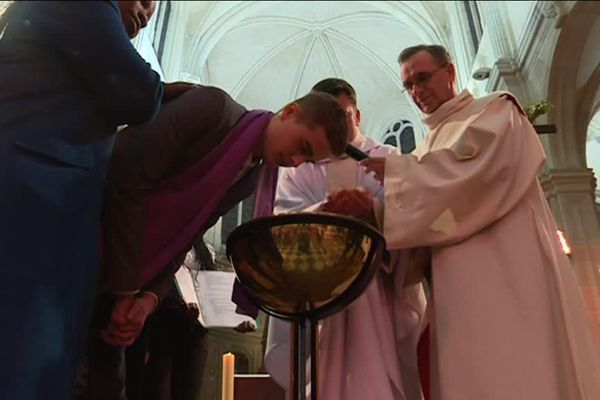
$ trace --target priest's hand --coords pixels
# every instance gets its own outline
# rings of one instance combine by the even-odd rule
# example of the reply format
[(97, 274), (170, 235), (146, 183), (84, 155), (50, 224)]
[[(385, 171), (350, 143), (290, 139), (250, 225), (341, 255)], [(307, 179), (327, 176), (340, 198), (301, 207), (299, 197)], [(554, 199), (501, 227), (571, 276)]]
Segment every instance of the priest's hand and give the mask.
[(323, 211), (352, 216), (366, 221), (370, 223), (374, 221), (373, 205), (374, 203), (372, 194), (362, 189), (357, 189), (347, 190), (343, 189), (331, 194), (327, 199), (322, 209)]
[(131, 346), (141, 332), (148, 316), (154, 311), (158, 304), (158, 299), (153, 293), (147, 292), (143, 292), (135, 296), (129, 295), (118, 297), (115, 303), (108, 326), (100, 332), (104, 341), (113, 346)]
[(245, 321), (233, 328), (233, 329), (238, 332), (243, 333), (252, 332), (256, 331), (256, 326), (250, 321)]
[(384, 183), (385, 169), (385, 158), (381, 157), (373, 157), (364, 160), (359, 163), (365, 167), (367, 173), (373, 172), (375, 178), (382, 184)]

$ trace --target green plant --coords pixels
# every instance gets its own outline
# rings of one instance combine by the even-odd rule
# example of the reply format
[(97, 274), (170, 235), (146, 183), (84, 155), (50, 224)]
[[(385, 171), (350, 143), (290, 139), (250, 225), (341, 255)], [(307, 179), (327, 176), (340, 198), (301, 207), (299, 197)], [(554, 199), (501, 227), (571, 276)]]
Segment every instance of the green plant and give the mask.
[(549, 110), (553, 108), (553, 104), (546, 100), (541, 100), (539, 102), (527, 105), (525, 108), (525, 112), (529, 121), (533, 124), (534, 121), (540, 116), (546, 114)]

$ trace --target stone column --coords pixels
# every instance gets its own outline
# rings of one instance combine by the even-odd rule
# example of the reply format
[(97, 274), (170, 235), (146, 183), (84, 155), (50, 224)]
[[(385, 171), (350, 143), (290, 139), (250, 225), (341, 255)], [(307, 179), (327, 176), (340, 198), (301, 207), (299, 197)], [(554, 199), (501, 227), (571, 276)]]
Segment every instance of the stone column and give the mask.
[(506, 6), (503, 2), (489, 2), (480, 2), (484, 24), (484, 35), (489, 35), (490, 42), (492, 46), (495, 59), (490, 77), (487, 82), (486, 87), (486, 92), (491, 92), (497, 90), (507, 90), (515, 95), (524, 106), (530, 100), (526, 83), (521, 70), (521, 66), (516, 57), (517, 53), (517, 49), (513, 31), (509, 27), (511, 22), (507, 19)]
[(493, 47), (496, 59), (498, 60), (507, 59), (511, 59), (515, 57), (515, 42), (513, 32), (509, 29), (510, 21), (508, 21), (504, 2), (484, 1), (479, 3), (482, 14), (484, 29), (484, 35), (491, 35), (490, 42)]
[(564, 232), (571, 249), (570, 259), (577, 277), (595, 333), (600, 339), (600, 216), (594, 201), (595, 183), (593, 171), (587, 168), (575, 168), (571, 169), (549, 169), (541, 174), (540, 180), (558, 225)]
[(486, 91), (490, 92), (501, 89), (504, 89), (510, 92), (517, 97), (524, 107), (530, 101), (530, 97), (528, 93), (527, 86), (520, 67), (516, 59), (512, 58), (500, 58), (495, 63), (489, 80), (486, 86)]
[(470, 73), (475, 57), (474, 49), (471, 43), (471, 39), (464, 9), (462, 2), (444, 2), (449, 24), (454, 28), (449, 31), (450, 41), (452, 43), (454, 62), (458, 67), (457, 71), (458, 83), (458, 88), (465, 88), (470, 78)]

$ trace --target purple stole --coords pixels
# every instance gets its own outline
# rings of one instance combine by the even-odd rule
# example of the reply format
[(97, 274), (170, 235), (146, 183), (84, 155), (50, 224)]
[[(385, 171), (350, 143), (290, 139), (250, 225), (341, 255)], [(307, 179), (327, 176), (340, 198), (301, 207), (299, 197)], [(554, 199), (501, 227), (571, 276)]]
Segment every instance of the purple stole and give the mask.
[[(205, 231), (213, 213), (232, 185), (260, 139), (273, 115), (270, 111), (253, 110), (243, 116), (224, 140), (206, 156), (189, 168), (161, 183), (145, 203), (145, 213), (146, 217), (142, 246), (141, 272), (142, 284), (146, 285), (168, 266), (173, 259), (190, 248), (197, 236)], [(277, 167), (265, 165), (261, 169), (256, 192), (255, 215), (270, 215), (272, 211), (277, 181)]]
[[(258, 188), (256, 192), (253, 216), (255, 218), (272, 215), (275, 197), (278, 174), (278, 168), (264, 169), (260, 172)], [(240, 314), (244, 314), (256, 319), (258, 315), (259, 310), (257, 305), (248, 295), (241, 283), (236, 279), (234, 283), (231, 300), (237, 305), (236, 312)], [(265, 187), (265, 190), (258, 190), (262, 187)], [(272, 188), (271, 192), (268, 188)]]

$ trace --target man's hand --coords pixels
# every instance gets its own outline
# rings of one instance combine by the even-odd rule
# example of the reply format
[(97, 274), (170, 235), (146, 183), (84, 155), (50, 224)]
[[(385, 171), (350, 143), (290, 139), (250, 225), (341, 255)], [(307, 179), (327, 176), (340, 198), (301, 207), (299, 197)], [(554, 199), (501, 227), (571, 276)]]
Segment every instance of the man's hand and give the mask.
[(250, 321), (245, 321), (233, 328), (236, 332), (244, 333), (256, 331), (256, 327), (254, 323)]
[(359, 189), (353, 189), (351, 190), (341, 190), (334, 193), (329, 196), (322, 209), (323, 211), (337, 213), (352, 216), (369, 222), (373, 222), (373, 197), (369, 192)]
[(178, 97), (189, 90), (193, 89), (198, 87), (198, 85), (186, 82), (175, 82), (171, 83), (165, 83), (164, 85), (163, 102), (167, 102), (174, 99)]
[(382, 184), (384, 183), (385, 169), (385, 158), (381, 157), (372, 157), (374, 158), (369, 158), (362, 161), (359, 163), (366, 168), (367, 173), (373, 172), (375, 178)]
[(131, 346), (141, 332), (148, 316), (153, 312), (157, 305), (157, 301), (156, 296), (147, 292), (143, 292), (136, 296), (130, 295), (120, 296), (115, 303), (109, 324), (101, 333), (103, 340), (113, 346)]

